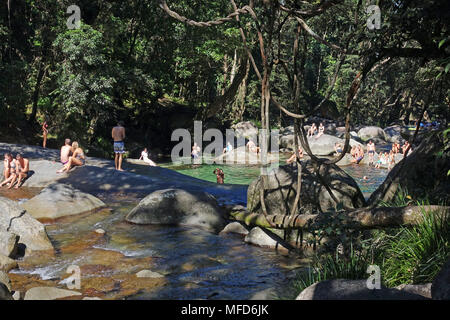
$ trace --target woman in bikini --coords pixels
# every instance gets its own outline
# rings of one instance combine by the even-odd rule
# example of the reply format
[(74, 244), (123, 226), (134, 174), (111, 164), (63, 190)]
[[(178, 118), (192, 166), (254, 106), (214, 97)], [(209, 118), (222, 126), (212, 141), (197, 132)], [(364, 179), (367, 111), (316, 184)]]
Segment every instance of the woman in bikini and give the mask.
[(43, 148), (46, 148), (47, 139), (48, 131), (48, 125), (46, 121), (45, 120), (42, 126), (43, 136)]
[(317, 133), (316, 139), (318, 139), (322, 134), (323, 136), (325, 128), (323, 124), (323, 123), (320, 123), (318, 130), (318, 135)]
[(11, 182), (14, 178), (14, 181), (16, 177), (14, 177), (16, 174), (16, 165), (14, 159), (13, 159), (11, 154), (7, 153), (4, 156), (4, 169), (3, 173), (4, 177), (4, 181), (0, 184), (0, 188), (7, 184)]
[(317, 130), (316, 124), (314, 122), (310, 128), (307, 133), (307, 137), (313, 136)]
[(74, 141), (72, 144), (72, 155), (62, 169), (57, 171), (57, 173), (60, 173), (69, 171), (72, 167), (77, 166), (83, 166), (85, 163), (85, 156), (83, 151), (79, 146), (78, 142)]

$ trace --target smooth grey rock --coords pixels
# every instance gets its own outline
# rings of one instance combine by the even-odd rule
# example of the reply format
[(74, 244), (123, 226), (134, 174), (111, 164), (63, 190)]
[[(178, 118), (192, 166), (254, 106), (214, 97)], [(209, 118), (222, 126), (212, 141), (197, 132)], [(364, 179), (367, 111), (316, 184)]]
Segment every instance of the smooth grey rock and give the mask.
[(0, 271), (3, 271), (8, 272), (18, 266), (17, 261), (14, 260), (8, 257), (1, 254), (0, 255)]
[(154, 272), (150, 270), (141, 270), (135, 275), (139, 278), (163, 278), (164, 276), (156, 272)]
[[(345, 140), (328, 134), (324, 134), (316, 139), (317, 135), (311, 136), (313, 137), (308, 137), (308, 143), (310, 147), (312, 153), (317, 156), (322, 156), (333, 155), (335, 152), (335, 144), (340, 143), (344, 145)], [(280, 137), (280, 147), (289, 149), (294, 151), (295, 147), (294, 134), (286, 135)], [(365, 146), (351, 138), (349, 142), (351, 147), (356, 146), (361, 146), (365, 149)]]
[(247, 228), (240, 223), (238, 222), (232, 222), (225, 226), (225, 228), (220, 232), (221, 234), (228, 233), (234, 233), (242, 235), (247, 235), (249, 232)]
[(22, 296), (21, 298), (21, 292), (17, 291), (16, 290), (12, 296), (14, 300), (21, 300)]
[(386, 137), (386, 141), (393, 143), (401, 143), (401, 142), (403, 139), (401, 135), (402, 127), (403, 126), (398, 125), (394, 125), (384, 128), (383, 130), (385, 133)]
[[(279, 167), (270, 172), (267, 176), (265, 188), (265, 203), (269, 214), (279, 214), (284, 215), (291, 210), (295, 197), (297, 185), (297, 166), (294, 164)], [(324, 212), (328, 211), (336, 205), (326, 189), (318, 178), (314, 171), (311, 161), (304, 161), (302, 166), (301, 209), (301, 213), (316, 213), (320, 211)], [(321, 176), (327, 181), (333, 191), (335, 198), (349, 208), (359, 208), (365, 206), (365, 199), (354, 179), (336, 165), (327, 166), (323, 165), (320, 171)], [(249, 212), (262, 213), (259, 194), (260, 190), (261, 176), (252, 182), (248, 189), (248, 197), (247, 206)]]
[(19, 236), (10, 232), (0, 231), (0, 254), (1, 254), (8, 257), (14, 257), (17, 252), (18, 248)]
[(407, 284), (403, 284), (396, 287), (394, 288), (396, 289), (413, 294), (415, 294), (423, 296), (424, 298), (431, 299), (431, 289), (432, 283), (429, 283), (425, 284), (417, 285)]
[(0, 283), (0, 301), (3, 300), (13, 300), (12, 294), (11, 293), (6, 286), (2, 283)]
[(386, 135), (383, 129), (379, 127), (373, 126), (367, 126), (369, 127), (364, 127), (359, 130), (358, 133), (358, 137), (364, 141), (368, 141), (368, 140), (377, 138), (386, 141)]
[(35, 219), (29, 214), (16, 202), (0, 196), (0, 231), (6, 232), (4, 231), (10, 232), (19, 236), (19, 245), (22, 244), (26, 246), (26, 252), (38, 250), (52, 250), (53, 248), (45, 229), (44, 225)]
[(49, 287), (35, 287), (28, 290), (25, 295), (24, 300), (54, 300), (74, 296), (80, 296), (81, 293), (74, 291), (57, 288)]
[(250, 121), (246, 121), (244, 122), (240, 122), (232, 126), (232, 128), (235, 132), (235, 136), (238, 138), (242, 137), (248, 139), (252, 139), (255, 143), (259, 132), (257, 127), (251, 122)]
[(143, 199), (126, 217), (126, 221), (138, 224), (184, 225), (200, 227), (218, 232), (225, 226), (226, 222), (223, 216), (222, 209), (218, 206), (217, 201), (213, 196), (204, 192), (196, 192), (177, 189), (164, 189), (152, 193)]
[[(124, 172), (115, 171), (114, 161), (96, 158), (88, 157), (85, 166), (75, 168), (68, 173), (59, 174), (55, 172), (63, 166), (59, 162), (59, 150), (16, 144), (0, 143), (0, 155), (6, 152), (21, 153), (30, 160), (31, 174), (23, 186), (46, 187), (52, 183), (57, 182), (68, 185), (83, 192), (88, 193), (106, 200), (117, 201), (116, 195), (126, 193), (128, 198), (141, 199), (152, 192), (169, 188), (176, 188), (202, 192), (206, 191), (220, 200), (226, 200), (233, 199), (234, 203), (246, 204), (246, 185), (225, 185), (194, 178), (166, 168), (145, 166), (124, 162)], [(0, 161), (0, 167), (3, 168), (3, 161)]]
[(261, 228), (259, 227), (255, 227), (250, 230), (249, 234), (245, 237), (244, 241), (251, 244), (262, 247), (273, 248), (284, 251), (289, 250), (288, 248), (283, 245), (285, 244), (280, 243), (275, 235), (269, 235), (269, 233), (265, 231)]
[(76, 189), (71, 186), (58, 183), (53, 183), (39, 193), (39, 194), (23, 203), (21, 205), (27, 212), (37, 219), (47, 218), (48, 219), (56, 219), (62, 217), (79, 214), (85, 212), (94, 210), (106, 206), (103, 202), (90, 194), (84, 193)]
[(367, 280), (357, 280), (335, 279), (315, 283), (312, 285), (304, 289), (295, 300), (426, 300), (426, 298), (421, 295), (416, 294), (396, 289), (391, 289), (383, 287), (380, 289), (367, 289)]
[(10, 292), (12, 290), (11, 283), (11, 282), (8, 276), (5, 272), (1, 271), (0, 272), (0, 283), (3, 283), (7, 288)]
[(437, 300), (450, 300), (450, 258), (441, 269), (441, 270), (433, 281), (431, 289), (431, 293), (432, 299)]

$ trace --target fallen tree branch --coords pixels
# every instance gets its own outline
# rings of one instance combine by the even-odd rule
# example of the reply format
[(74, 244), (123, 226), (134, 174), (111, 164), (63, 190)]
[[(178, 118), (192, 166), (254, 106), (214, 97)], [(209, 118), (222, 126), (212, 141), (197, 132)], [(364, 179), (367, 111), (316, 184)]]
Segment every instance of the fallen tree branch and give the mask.
[(432, 211), (442, 219), (448, 219), (450, 215), (450, 207), (433, 205), (426, 206), (388, 207), (368, 208), (364, 208), (342, 213), (333, 214), (329, 213), (319, 214), (301, 214), (294, 217), (287, 215), (271, 215), (265, 216), (261, 214), (244, 211), (235, 211), (230, 213), (230, 218), (244, 223), (249, 226), (257, 226), (265, 228), (288, 229), (300, 229), (312, 231), (318, 229), (325, 219), (340, 219), (344, 225), (350, 228), (361, 229), (385, 228), (403, 226), (411, 226), (419, 224), (423, 221), (423, 212), (428, 212)]

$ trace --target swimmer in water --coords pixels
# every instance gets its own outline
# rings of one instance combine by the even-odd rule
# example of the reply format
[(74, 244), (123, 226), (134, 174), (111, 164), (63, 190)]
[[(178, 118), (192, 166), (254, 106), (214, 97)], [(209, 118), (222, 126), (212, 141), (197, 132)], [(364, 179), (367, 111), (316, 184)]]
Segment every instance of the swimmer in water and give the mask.
[(223, 184), (224, 182), (224, 173), (222, 169), (218, 168), (216, 168), (213, 172), (216, 176), (218, 185), (219, 184)]

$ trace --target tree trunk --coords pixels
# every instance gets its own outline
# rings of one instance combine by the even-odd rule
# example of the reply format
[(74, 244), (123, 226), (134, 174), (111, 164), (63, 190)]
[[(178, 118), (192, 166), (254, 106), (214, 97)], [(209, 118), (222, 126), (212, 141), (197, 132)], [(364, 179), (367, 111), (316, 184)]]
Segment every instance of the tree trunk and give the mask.
[(350, 228), (361, 229), (387, 228), (392, 227), (417, 225), (423, 222), (423, 212), (429, 212), (431, 211), (441, 219), (448, 219), (450, 215), (450, 207), (430, 205), (428, 206), (387, 207), (371, 208), (364, 208), (337, 214), (330, 216), (330, 213), (306, 215), (308, 214), (297, 215), (293, 217), (289, 215), (265, 215), (243, 211), (236, 211), (231, 213), (231, 218), (244, 223), (249, 226), (257, 226), (265, 228), (288, 229), (300, 229), (312, 231), (318, 229), (323, 222), (332, 219), (340, 219), (341, 223)]

